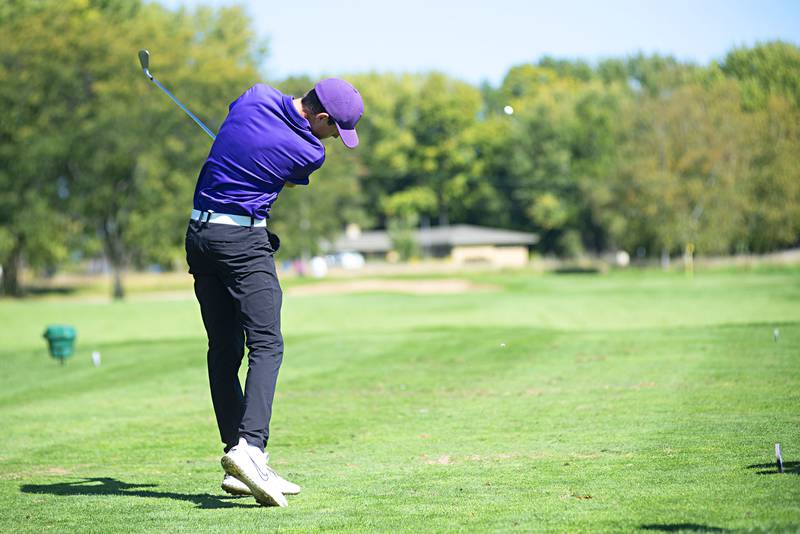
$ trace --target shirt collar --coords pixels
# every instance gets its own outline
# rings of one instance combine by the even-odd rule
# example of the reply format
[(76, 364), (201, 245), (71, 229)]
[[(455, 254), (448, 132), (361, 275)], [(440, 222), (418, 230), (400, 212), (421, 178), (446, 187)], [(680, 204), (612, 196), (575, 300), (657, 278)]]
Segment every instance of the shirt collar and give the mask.
[(298, 112), (293, 103), (293, 97), (288, 95), (283, 95), (282, 100), (285, 113), (298, 127), (309, 130), (311, 129), (310, 124), (307, 119)]

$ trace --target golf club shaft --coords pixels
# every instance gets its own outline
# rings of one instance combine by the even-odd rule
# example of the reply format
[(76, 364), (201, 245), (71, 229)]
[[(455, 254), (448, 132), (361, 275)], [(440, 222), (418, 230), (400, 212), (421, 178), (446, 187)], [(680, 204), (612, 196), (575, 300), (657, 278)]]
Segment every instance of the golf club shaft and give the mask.
[(187, 108), (173, 95), (156, 79), (150, 74), (150, 79), (161, 89), (182, 109), (214, 140), (216, 139), (216, 135), (199, 119)]
[(149, 51), (145, 49), (141, 49), (138, 53), (139, 60), (144, 74), (152, 81), (163, 91), (185, 112), (214, 140), (216, 139), (216, 135), (204, 124), (169, 91), (159, 82), (154, 77), (149, 71)]

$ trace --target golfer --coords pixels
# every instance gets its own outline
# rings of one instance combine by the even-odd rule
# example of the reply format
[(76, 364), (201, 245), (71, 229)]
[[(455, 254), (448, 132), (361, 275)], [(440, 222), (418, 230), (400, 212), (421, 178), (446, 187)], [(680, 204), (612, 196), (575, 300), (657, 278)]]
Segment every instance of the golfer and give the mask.
[[(284, 495), (299, 493), (300, 487), (280, 477), (268, 465), (267, 445), (276, 382), (283, 355), (283, 341), (280, 326), (282, 292), (276, 274), (274, 256), (279, 247), (279, 238), (267, 228), (268, 213), (284, 186), (307, 185), (311, 174), (322, 166), (326, 155), (321, 139), (339, 136), (347, 147), (354, 148), (359, 143), (355, 127), (363, 112), (363, 101), (357, 90), (344, 80), (331, 78), (322, 80), (302, 98), (294, 98), (264, 84), (255, 84), (230, 105), (228, 114), (200, 172), (194, 195), (194, 206), (186, 236), (187, 260), (208, 338), (207, 362), (212, 401), (225, 454), (221, 461), (226, 474), (221, 487), (232, 494), (253, 495), (261, 505), (288, 506)], [(243, 392), (238, 374), (246, 345), (248, 349), (248, 371)]]

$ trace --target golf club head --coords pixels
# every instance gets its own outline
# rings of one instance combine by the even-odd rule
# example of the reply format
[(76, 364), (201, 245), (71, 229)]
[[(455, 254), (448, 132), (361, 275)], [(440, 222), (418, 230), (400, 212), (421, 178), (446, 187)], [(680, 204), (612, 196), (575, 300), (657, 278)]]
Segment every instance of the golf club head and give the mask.
[(141, 49), (138, 53), (139, 60), (143, 70), (148, 71), (149, 67), (149, 51), (145, 49)]

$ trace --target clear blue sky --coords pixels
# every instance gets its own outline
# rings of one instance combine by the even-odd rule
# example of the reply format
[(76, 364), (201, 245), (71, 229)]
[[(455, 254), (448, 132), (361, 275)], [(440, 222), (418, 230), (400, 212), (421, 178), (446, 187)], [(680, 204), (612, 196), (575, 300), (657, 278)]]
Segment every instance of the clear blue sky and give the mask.
[(259, 35), (269, 39), (269, 56), (263, 68), (269, 78), (281, 78), (291, 74), (341, 74), (376, 70), (382, 72), (415, 72), (436, 69), (472, 83), (487, 80), (496, 85), (512, 65), (539, 59), (545, 53), (560, 58), (595, 60), (607, 57), (621, 57), (638, 52), (670, 54), (680, 59), (706, 64), (736, 46), (750, 46), (759, 41), (780, 39), (800, 44), (800, 0), (563, 0), (559, 1), (489, 0), (298, 0), (160, 0), (167, 7), (244, 4)]

